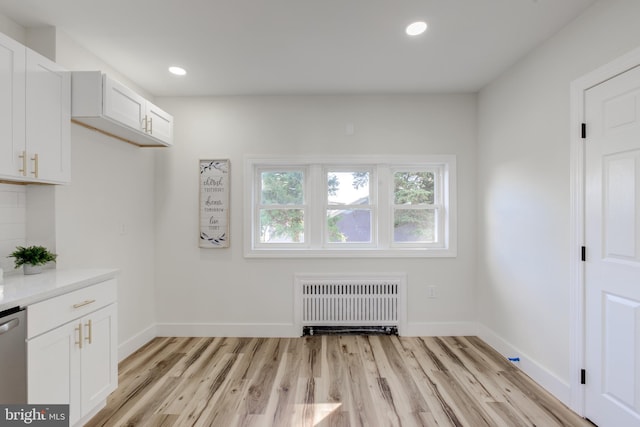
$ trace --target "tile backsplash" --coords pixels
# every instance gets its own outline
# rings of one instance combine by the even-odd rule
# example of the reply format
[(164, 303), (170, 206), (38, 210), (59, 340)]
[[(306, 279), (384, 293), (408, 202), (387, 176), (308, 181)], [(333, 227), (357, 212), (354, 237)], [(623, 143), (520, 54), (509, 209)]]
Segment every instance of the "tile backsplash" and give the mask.
[(13, 270), (13, 259), (6, 257), (14, 250), (17, 245), (26, 245), (26, 186), (22, 185), (13, 185), (0, 183), (0, 268), (4, 269), (5, 273), (9, 272)]

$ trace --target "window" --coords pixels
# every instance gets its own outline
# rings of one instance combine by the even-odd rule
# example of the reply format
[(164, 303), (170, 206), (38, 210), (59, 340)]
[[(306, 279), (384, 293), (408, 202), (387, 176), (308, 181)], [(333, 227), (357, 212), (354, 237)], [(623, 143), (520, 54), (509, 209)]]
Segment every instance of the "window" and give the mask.
[(421, 158), (387, 157), (381, 158), (354, 156), (338, 158), (247, 158), (245, 166), (246, 175), (245, 210), (245, 255), (251, 257), (408, 257), (455, 256), (456, 217), (455, 212), (455, 156), (437, 156)]
[(374, 242), (374, 226), (375, 218), (374, 211), (375, 203), (371, 190), (373, 186), (369, 184), (373, 175), (372, 171), (367, 169), (337, 170), (329, 169), (326, 174), (326, 180), (325, 193), (327, 198), (324, 242), (328, 245), (356, 244), (369, 245)]
[(286, 169), (264, 170), (260, 169), (259, 174), (259, 201), (257, 209), (259, 235), (256, 244), (268, 244), (281, 243), (295, 245), (305, 243), (305, 216), (306, 211), (304, 186), (305, 180), (305, 174), (303, 169)]
[(397, 170), (393, 172), (393, 241), (394, 245), (428, 246), (439, 243), (442, 233), (438, 226), (443, 223), (442, 195), (441, 182), (442, 171), (437, 167), (430, 168)]

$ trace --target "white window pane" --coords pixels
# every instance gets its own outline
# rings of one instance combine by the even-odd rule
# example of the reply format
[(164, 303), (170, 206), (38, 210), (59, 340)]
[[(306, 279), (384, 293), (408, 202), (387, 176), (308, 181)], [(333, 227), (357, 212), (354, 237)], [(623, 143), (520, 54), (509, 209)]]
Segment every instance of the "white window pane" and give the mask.
[(437, 241), (436, 224), (436, 209), (394, 209), (394, 242), (403, 243), (417, 242), (434, 243)]
[(434, 204), (435, 174), (431, 172), (402, 171), (394, 173), (394, 204), (401, 205)]
[(260, 209), (260, 243), (304, 243), (304, 211), (301, 209)]
[(368, 205), (370, 202), (369, 172), (329, 172), (327, 175), (327, 181), (328, 203), (334, 205)]
[(270, 171), (261, 173), (261, 205), (300, 205), (304, 203), (303, 184), (304, 175), (302, 171)]
[(371, 228), (371, 211), (367, 209), (348, 209), (344, 210), (327, 210), (328, 242), (333, 243), (349, 242), (366, 243), (371, 242), (372, 237)]

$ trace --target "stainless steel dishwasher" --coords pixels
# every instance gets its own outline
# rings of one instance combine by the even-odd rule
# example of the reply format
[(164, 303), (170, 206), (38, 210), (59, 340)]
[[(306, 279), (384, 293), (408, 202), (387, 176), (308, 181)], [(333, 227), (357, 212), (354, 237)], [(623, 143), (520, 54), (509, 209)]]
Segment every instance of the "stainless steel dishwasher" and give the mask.
[(0, 404), (27, 404), (26, 340), (26, 310), (15, 307), (10, 309), (0, 312)]

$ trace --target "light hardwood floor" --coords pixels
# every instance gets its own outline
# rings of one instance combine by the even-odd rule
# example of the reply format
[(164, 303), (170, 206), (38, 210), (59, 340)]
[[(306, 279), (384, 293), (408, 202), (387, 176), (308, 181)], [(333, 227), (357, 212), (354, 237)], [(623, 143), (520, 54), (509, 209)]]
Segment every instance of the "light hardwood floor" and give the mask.
[(109, 397), (107, 406), (90, 421), (89, 426), (351, 426), (375, 427), (380, 426), (543, 426), (591, 426), (587, 422), (568, 409), (477, 337), (442, 337), (416, 338), (388, 336), (315, 336), (289, 339), (267, 338), (157, 338), (119, 364), (119, 388)]

